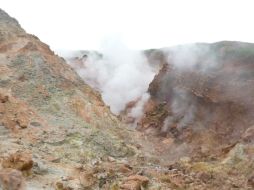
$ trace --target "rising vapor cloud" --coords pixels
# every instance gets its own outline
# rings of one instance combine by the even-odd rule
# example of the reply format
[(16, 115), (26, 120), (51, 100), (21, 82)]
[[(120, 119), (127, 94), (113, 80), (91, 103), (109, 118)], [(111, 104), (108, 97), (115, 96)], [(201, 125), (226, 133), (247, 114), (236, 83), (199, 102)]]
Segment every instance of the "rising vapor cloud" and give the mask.
[(101, 47), (100, 54), (95, 52), (87, 52), (87, 55), (83, 57), (81, 62), (78, 67), (74, 65), (74, 67), (78, 73), (84, 80), (88, 84), (100, 92), (105, 103), (110, 106), (111, 111), (115, 114), (119, 114), (123, 110), (128, 102), (139, 99), (141, 102), (137, 103), (137, 108), (132, 111), (131, 115), (135, 116), (141, 115), (140, 112), (142, 112), (142, 106), (149, 96), (146, 92), (150, 83), (154, 79), (155, 72), (148, 63), (146, 58), (144, 54), (140, 51), (136, 51), (132, 50), (127, 47), (118, 39), (109, 39), (104, 41)]

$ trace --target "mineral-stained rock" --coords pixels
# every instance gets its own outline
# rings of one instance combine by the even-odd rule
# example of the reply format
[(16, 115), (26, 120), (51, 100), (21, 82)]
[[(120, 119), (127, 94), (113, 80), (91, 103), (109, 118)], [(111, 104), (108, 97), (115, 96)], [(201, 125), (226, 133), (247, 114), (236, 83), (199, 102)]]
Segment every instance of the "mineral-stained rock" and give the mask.
[(211, 44), (195, 44), (175, 47), (163, 50), (166, 58), (166, 62), (149, 86), (149, 90), (151, 97), (146, 106), (151, 108), (145, 111), (143, 117), (139, 123), (138, 129), (142, 131), (151, 131), (158, 135), (174, 137), (176, 142), (188, 143), (189, 150), (202, 145), (202, 152), (208, 155), (213, 153), (218, 154), (222, 151), (222, 146), (230, 146), (241, 140), (250, 141), (252, 134), (252, 128), (249, 129), (243, 134), (246, 129), (253, 125), (253, 116), (254, 112), (253, 105), (254, 90), (253, 86), (254, 82), (254, 68), (252, 63), (254, 62), (254, 45), (249, 43), (233, 42), (219, 42)]
[(123, 183), (120, 187), (120, 189), (125, 190), (141, 190), (141, 187), (139, 182), (137, 181), (132, 181), (134, 180), (130, 181), (127, 181)]
[(247, 180), (248, 185), (252, 188), (254, 188), (254, 176), (250, 176), (252, 177), (248, 178), (248, 182)]
[(60, 182), (56, 182), (54, 186), (55, 188), (55, 190), (75, 190), (73, 188), (69, 187), (66, 183), (62, 182), (58, 181)]
[(0, 94), (0, 101), (1, 103), (5, 103), (9, 100), (9, 96), (8, 95)]
[(95, 184), (96, 180), (95, 176), (94, 178), (94, 172), (92, 170), (88, 170), (86, 171), (82, 171), (80, 174), (80, 182), (83, 187), (90, 187)]
[[(24, 171), (30, 170), (33, 165), (33, 162), (30, 155), (20, 152), (12, 154), (18, 150), (29, 150), (31, 154), (36, 155), (36, 162), (41, 163), (45, 163), (48, 167), (48, 171), (44, 172), (38, 171), (33, 174), (41, 176), (44, 180), (38, 181), (32, 179), (30, 185), (40, 189), (44, 185), (55, 182), (53, 178), (47, 177), (47, 173), (51, 173), (55, 178), (62, 174), (70, 173), (71, 169), (67, 168), (76, 164), (88, 162), (91, 159), (99, 157), (110, 156), (120, 158), (127, 158), (134, 155), (135, 151), (129, 144), (132, 140), (129, 135), (133, 132), (128, 131), (120, 122), (117, 117), (112, 114), (107, 106), (103, 102), (100, 94), (87, 85), (83, 81), (71, 67), (60, 57), (50, 50), (49, 46), (41, 42), (36, 36), (28, 34), (23, 30), (16, 20), (0, 9), (0, 102), (0, 122), (1, 126), (10, 129), (8, 135), (0, 134), (1, 140), (0, 155), (11, 155), (0, 160), (3, 167), (9, 167)], [(79, 179), (78, 175), (75, 179)]]
[(17, 152), (13, 154), (12, 154), (8, 157), (3, 160), (2, 165), (3, 168), (11, 168), (22, 171), (30, 171), (33, 166), (33, 162), (31, 154), (30, 154), (23, 152)]
[(5, 190), (25, 190), (25, 181), (23, 177), (21, 172), (17, 170), (8, 168), (0, 170), (0, 189)]
[(149, 181), (149, 179), (147, 177), (139, 175), (132, 175), (125, 179), (123, 183), (120, 187), (121, 189), (126, 190), (141, 190), (141, 186), (142, 187), (148, 186), (147, 185)]
[(30, 119), (30, 117), (29, 113), (32, 113), (32, 110), (23, 102), (11, 96), (8, 92), (1, 88), (0, 89), (0, 111), (1, 115), (0, 120), (6, 127), (10, 129), (14, 129), (17, 127), (23, 128), (23, 129), (28, 127)]
[[(0, 171), (1, 188), (8, 190), (22, 190), (23, 180), (21, 173), (25, 174), (32, 169), (32, 175), (26, 178), (28, 189), (92, 189), (109, 190), (129, 189), (140, 190), (147, 185), (147, 189), (157, 189), (166, 190), (178, 188), (194, 190), (195, 189), (246, 189), (246, 183), (252, 189), (252, 176), (254, 168), (253, 159), (254, 150), (253, 139), (254, 90), (253, 63), (254, 57), (253, 44), (234, 42), (220, 42), (212, 44), (199, 44), (195, 51), (186, 51), (184, 47), (176, 47), (177, 51), (173, 50), (152, 50), (146, 51), (149, 63), (154, 66), (154, 70), (162, 68), (150, 85), (148, 92), (151, 96), (144, 108), (144, 115), (138, 123), (138, 129), (143, 132), (138, 132), (123, 125), (103, 102), (100, 94), (87, 85), (69, 65), (60, 57), (50, 50), (49, 46), (41, 42), (36, 36), (28, 34), (22, 29), (16, 20), (0, 9), (0, 157), (0, 162), (4, 169)], [(17, 152), (17, 150), (29, 150), (29, 154), (25, 152)], [(136, 103), (132, 104), (128, 105), (130, 110)], [(192, 59), (185, 56), (193, 54)], [(33, 160), (37, 163), (33, 168)], [(130, 122), (135, 121), (130, 117)], [(77, 69), (81, 66), (76, 64)]]

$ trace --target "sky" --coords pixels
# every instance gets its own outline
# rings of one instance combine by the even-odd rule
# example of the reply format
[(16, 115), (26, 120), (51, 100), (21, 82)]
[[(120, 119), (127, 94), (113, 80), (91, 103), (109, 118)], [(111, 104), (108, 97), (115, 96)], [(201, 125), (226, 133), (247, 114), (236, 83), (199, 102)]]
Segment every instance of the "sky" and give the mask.
[(198, 42), (212, 42), (224, 40), (234, 40), (239, 41), (254, 42), (254, 24), (253, 26), (254, 13), (253, 9), (254, 1), (250, 0), (146, 0), (21, 0), (0, 0), (0, 7), (13, 17), (17, 19), (23, 28), (29, 33), (35, 34), (44, 42), (50, 45), (53, 50), (99, 50), (102, 42), (116, 36), (121, 39), (126, 46), (133, 49), (143, 49), (167, 47), (179, 44)]

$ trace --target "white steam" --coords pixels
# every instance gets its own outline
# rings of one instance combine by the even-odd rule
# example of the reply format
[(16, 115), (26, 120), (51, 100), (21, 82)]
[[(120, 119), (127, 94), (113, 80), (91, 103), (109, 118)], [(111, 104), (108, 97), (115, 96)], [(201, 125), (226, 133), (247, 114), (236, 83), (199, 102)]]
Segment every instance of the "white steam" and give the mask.
[(140, 99), (137, 104), (131, 111), (129, 115), (130, 116), (134, 118), (140, 119), (143, 115), (143, 110), (145, 103), (149, 100), (150, 96), (150, 94), (146, 93), (144, 93)]
[[(174, 69), (171, 74), (174, 75), (178, 75), (182, 76), (182, 79), (178, 79), (179, 81), (183, 80), (183, 79), (186, 74), (195, 73), (194, 78), (195, 80), (195, 76), (202, 76), (202, 74), (208, 74), (212, 72), (216, 69), (218, 69), (218, 59), (212, 48), (206, 44), (190, 44), (186, 45), (178, 46), (168, 49), (163, 50), (168, 56), (168, 62)], [(177, 122), (177, 129), (184, 128), (189, 125), (193, 123), (195, 119), (197, 111), (197, 104), (195, 96), (191, 92), (183, 87), (180, 81), (178, 85), (174, 86), (173, 83), (167, 83), (167, 80), (177, 80), (172, 77), (171, 79), (169, 75), (164, 79), (164, 83), (161, 84), (161, 93), (167, 93), (170, 88), (172, 91), (171, 98), (172, 96), (170, 107), (172, 115), (168, 116), (164, 121), (161, 131), (164, 132), (168, 131), (170, 126)], [(197, 81), (188, 81), (191, 83), (195, 83)]]
[(178, 121), (178, 128), (182, 128), (187, 126), (194, 120), (196, 112), (196, 102), (185, 90), (178, 88), (174, 88), (174, 96), (173, 101), (171, 105), (171, 108), (174, 116)]
[(88, 55), (82, 59), (81, 66), (76, 67), (78, 74), (91, 86), (96, 89), (100, 92), (105, 103), (110, 106), (111, 111), (115, 114), (119, 114), (123, 110), (125, 109), (127, 103), (134, 100), (140, 99), (141, 102), (137, 102), (137, 108), (133, 110), (133, 115), (139, 115), (143, 113), (143, 109), (140, 108), (144, 105), (144, 100), (148, 100), (146, 92), (150, 83), (153, 79), (155, 74), (153, 70), (149, 65), (145, 56), (142, 52), (138, 51), (134, 51), (129, 49), (125, 46), (118, 40), (112, 40), (106, 41), (103, 45), (100, 51), (101, 55), (97, 53), (88, 53)]
[[(186, 45), (181, 45), (174, 47), (170, 49), (170, 53), (168, 55), (168, 62), (174, 64), (175, 68), (183, 71), (189, 70), (193, 70), (202, 72), (206, 72), (209, 71), (217, 66), (218, 66), (218, 61), (216, 56), (213, 52), (211, 48), (211, 47), (206, 44), (184, 44)], [(168, 53), (166, 49), (165, 51)], [(202, 62), (199, 61), (202, 60)]]

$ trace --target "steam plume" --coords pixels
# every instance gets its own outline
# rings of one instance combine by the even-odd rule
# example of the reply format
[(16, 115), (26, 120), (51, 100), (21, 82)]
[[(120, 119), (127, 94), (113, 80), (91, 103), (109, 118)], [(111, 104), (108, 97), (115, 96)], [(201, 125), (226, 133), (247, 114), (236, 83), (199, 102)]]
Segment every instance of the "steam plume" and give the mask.
[(80, 67), (76, 69), (80, 76), (91, 86), (96, 89), (100, 92), (105, 103), (110, 106), (111, 111), (115, 114), (119, 114), (125, 107), (128, 102), (135, 100), (139, 98), (141, 102), (137, 104), (139, 106), (133, 111), (132, 115), (139, 115), (142, 110), (141, 108), (148, 96), (146, 92), (150, 83), (154, 77), (155, 74), (153, 70), (149, 65), (145, 56), (142, 52), (138, 51), (131, 50), (124, 45), (120, 40), (116, 39), (111, 39), (104, 42), (101, 48), (101, 54), (94, 52), (90, 52), (83, 60)]

